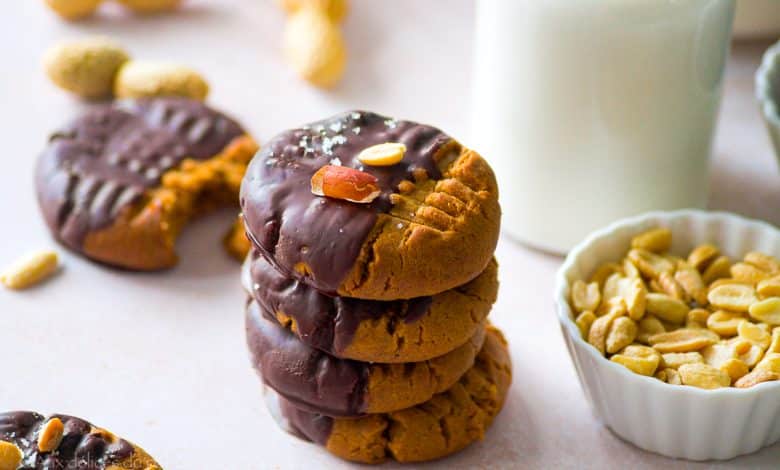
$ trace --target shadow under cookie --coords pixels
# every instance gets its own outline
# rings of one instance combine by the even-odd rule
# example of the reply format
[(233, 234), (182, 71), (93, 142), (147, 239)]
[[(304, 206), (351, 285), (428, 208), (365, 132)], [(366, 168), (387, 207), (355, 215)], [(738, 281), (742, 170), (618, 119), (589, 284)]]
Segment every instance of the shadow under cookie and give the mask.
[(484, 345), (471, 369), (451, 388), (416, 406), (389, 413), (372, 414), (356, 419), (336, 418), (304, 410), (267, 388), (266, 399), (270, 412), (284, 429), (304, 439), (320, 444), (332, 453), (347, 460), (376, 464), (391, 458), (400, 462), (418, 462), (437, 459), (455, 453), (481, 438), (503, 406), (511, 380), (511, 365), (506, 342), (501, 332), (492, 327), (488, 327)]
[(465, 343), (477, 330), (488, 315), (496, 299), (498, 287), (497, 264), (494, 259), (480, 275), (465, 285), (428, 297), (394, 301), (373, 301), (326, 295), (300, 281), (287, 277), (278, 271), (255, 249), (246, 260), (242, 276), (243, 285), (253, 298), (283, 326), (297, 335), (302, 342), (340, 358), (383, 363), (417, 362), (440, 356)]

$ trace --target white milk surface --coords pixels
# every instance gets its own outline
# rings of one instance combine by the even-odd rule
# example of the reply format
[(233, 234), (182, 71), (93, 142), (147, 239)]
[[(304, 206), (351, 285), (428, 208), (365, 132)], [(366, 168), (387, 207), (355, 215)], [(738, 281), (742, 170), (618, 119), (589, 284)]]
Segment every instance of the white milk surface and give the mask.
[(504, 229), (515, 238), (544, 249), (564, 253), (590, 231), (620, 218), (651, 210), (705, 206), (708, 189), (708, 164), (734, 10), (734, 0), (542, 0), (536, 1), (482, 0), (478, 3), (472, 138), (474, 147), (489, 159), (499, 177)]

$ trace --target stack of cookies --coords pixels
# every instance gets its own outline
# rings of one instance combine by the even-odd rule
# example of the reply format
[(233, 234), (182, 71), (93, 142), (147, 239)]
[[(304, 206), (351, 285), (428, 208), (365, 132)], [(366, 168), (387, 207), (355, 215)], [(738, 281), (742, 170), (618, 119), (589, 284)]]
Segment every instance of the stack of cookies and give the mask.
[(503, 405), (511, 379), (510, 360), (503, 335), (486, 321), (497, 294), (497, 265), (493, 257), (501, 220), (495, 176), (486, 161), (436, 128), (355, 110), (281, 134), (272, 140), (251, 162), (241, 188), (241, 204), (252, 249), (245, 262), (242, 279), (249, 296), (246, 313), (247, 339), (252, 361), (263, 380), (271, 412), (288, 431), (326, 447), (332, 453), (352, 461), (377, 463), (390, 458), (405, 462), (430, 460), (454, 453), (479, 439)]

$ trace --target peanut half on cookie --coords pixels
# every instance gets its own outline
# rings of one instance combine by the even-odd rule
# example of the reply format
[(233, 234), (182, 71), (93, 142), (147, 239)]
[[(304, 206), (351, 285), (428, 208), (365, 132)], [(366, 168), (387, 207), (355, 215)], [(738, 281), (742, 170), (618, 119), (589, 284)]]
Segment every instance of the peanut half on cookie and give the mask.
[(134, 270), (156, 270), (176, 265), (175, 241), (185, 224), (194, 217), (216, 207), (236, 204), (241, 181), (247, 164), (257, 150), (257, 145), (235, 121), (197, 101), (184, 98), (152, 98), (118, 102), (93, 108), (52, 136), (37, 165), (35, 181), (39, 204), (47, 224), (56, 239), (69, 248), (99, 262)]
[(26, 411), (0, 413), (0, 470), (71, 469), (94, 470), (161, 470), (161, 466), (142, 449), (104, 429), (95, 426), (81, 419), (64, 415), (54, 415), (46, 417), (38, 413)]
[(251, 162), (241, 188), (241, 203), (249, 239), (283, 273), (328, 294), (372, 300), (396, 300), (432, 295), (465, 284), (479, 275), (492, 259), (499, 231), (500, 213), (495, 176), (485, 160), (436, 128), (412, 122), (396, 120), (368, 112), (349, 112), (277, 135)]

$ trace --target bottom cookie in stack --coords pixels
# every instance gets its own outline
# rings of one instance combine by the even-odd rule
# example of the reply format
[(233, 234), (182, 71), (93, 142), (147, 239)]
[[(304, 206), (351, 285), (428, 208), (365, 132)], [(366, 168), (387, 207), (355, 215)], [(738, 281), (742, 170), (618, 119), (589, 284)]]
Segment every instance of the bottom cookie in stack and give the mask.
[(298, 436), (324, 446), (328, 451), (344, 459), (365, 463), (380, 463), (388, 459), (404, 462), (417, 462), (437, 459), (454, 453), (481, 439), (502, 407), (511, 381), (511, 364), (506, 341), (499, 330), (488, 324), (483, 345), (472, 366), (453, 386), (420, 404), (397, 411), (369, 414), (354, 418), (329, 416), (306, 409), (266, 387), (266, 399), (269, 409), (283, 428)]

